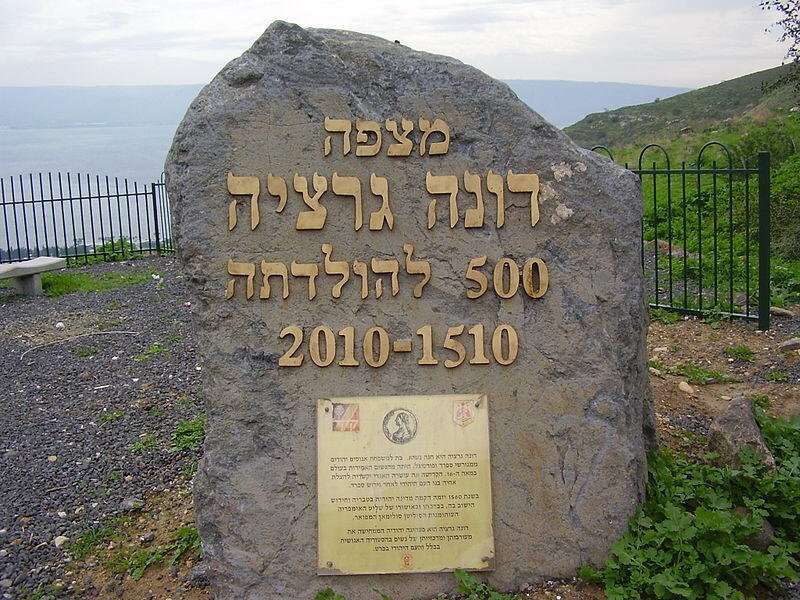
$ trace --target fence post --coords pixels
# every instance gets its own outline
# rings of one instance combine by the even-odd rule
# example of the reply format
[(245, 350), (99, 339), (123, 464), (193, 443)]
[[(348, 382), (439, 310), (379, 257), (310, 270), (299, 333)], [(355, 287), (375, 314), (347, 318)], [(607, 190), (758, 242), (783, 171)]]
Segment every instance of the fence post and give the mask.
[(758, 314), (759, 330), (766, 331), (770, 326), (770, 153), (761, 151), (758, 156), (759, 180), (759, 300)]
[(156, 183), (151, 183), (152, 203), (153, 208), (154, 220), (156, 251), (159, 257), (161, 255), (160, 240), (158, 214), (158, 206), (156, 190)]

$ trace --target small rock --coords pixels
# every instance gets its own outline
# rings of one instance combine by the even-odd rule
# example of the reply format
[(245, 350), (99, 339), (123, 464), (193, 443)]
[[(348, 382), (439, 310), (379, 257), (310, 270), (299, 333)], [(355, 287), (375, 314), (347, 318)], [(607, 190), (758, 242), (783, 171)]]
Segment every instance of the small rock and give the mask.
[(65, 324), (62, 322), (60, 321), (55, 324), (55, 328), (58, 330), (62, 330), (65, 329)]
[(0, 558), (4, 558), (8, 555), (8, 551), (5, 549), (1, 549), (0, 552)]
[(733, 398), (731, 396), (723, 395), (721, 395), (720, 398), (721, 400), (725, 401), (729, 401)]
[(183, 580), (191, 587), (204, 588), (208, 587), (209, 583), (208, 575), (209, 573), (209, 569), (206, 563), (202, 562), (196, 566), (184, 576)]
[(53, 542), (56, 547), (56, 548), (60, 548), (69, 541), (69, 538), (65, 536), (61, 535), (58, 536), (53, 539)]
[(130, 512), (138, 510), (143, 506), (144, 502), (141, 499), (134, 497), (123, 499), (121, 506), (121, 510), (125, 512)]
[(694, 394), (694, 390), (691, 385), (687, 382), (685, 381), (681, 381), (678, 385), (678, 389), (682, 392), (690, 395)]
[(778, 350), (782, 352), (792, 351), (800, 349), (800, 338), (796, 337), (790, 339), (783, 342), (778, 345)]
[(50, 462), (56, 462), (57, 460), (57, 456), (53, 455), (51, 455), (46, 459)]
[(661, 370), (657, 369), (654, 367), (649, 367), (649, 370), (650, 374), (655, 375), (653, 376), (661, 377), (663, 374)]
[(58, 517), (62, 518), (66, 518), (67, 514), (65, 511), (58, 511), (57, 514)]
[(148, 544), (152, 542), (155, 538), (155, 534), (153, 532), (149, 532), (139, 537), (139, 539), (142, 544)]
[(661, 353), (668, 353), (669, 351), (670, 350), (666, 347), (656, 347), (655, 349), (654, 347), (654, 352)]
[[(757, 532), (751, 535), (745, 540), (745, 544), (749, 547), (757, 551), (766, 552), (775, 539), (774, 529), (766, 519), (762, 519), (761, 529)], [(750, 513), (745, 507), (740, 506), (733, 509), (734, 513), (744, 516)]]
[(731, 400), (726, 409), (713, 420), (709, 429), (708, 438), (708, 446), (710, 451), (719, 454), (721, 461), (736, 468), (742, 465), (738, 454), (744, 446), (750, 446), (762, 457), (763, 463), (769, 471), (775, 468), (774, 458), (765, 443), (755, 418), (752, 402), (744, 396), (737, 396)]
[(82, 506), (78, 506), (74, 511), (75, 515), (79, 515), (83, 513), (85, 510), (86, 509)]
[(770, 307), (770, 315), (777, 316), (788, 317), (790, 318), (795, 316), (794, 312), (784, 308), (778, 307)]

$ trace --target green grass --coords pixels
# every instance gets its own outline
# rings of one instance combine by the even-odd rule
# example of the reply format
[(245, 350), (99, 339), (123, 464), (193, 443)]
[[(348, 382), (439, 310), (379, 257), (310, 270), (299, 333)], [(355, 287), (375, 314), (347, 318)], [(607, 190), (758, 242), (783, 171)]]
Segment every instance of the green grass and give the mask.
[(681, 314), (675, 311), (659, 308), (649, 310), (650, 312), (651, 320), (659, 322), (666, 325), (673, 324), (682, 320), (683, 318)]
[(701, 385), (705, 385), (715, 383), (726, 383), (737, 382), (738, 380), (730, 377), (721, 372), (701, 367), (697, 365), (684, 363), (673, 367), (667, 366), (656, 360), (651, 360), (647, 362), (649, 366), (665, 373), (685, 377), (689, 382)]
[(724, 352), (725, 356), (744, 362), (748, 362), (750, 363), (754, 362), (755, 357), (755, 353), (752, 349), (745, 345), (739, 345), (737, 346), (725, 348)]
[(78, 357), (89, 357), (93, 356), (99, 352), (99, 349), (95, 347), (85, 347), (81, 348), (77, 348), (72, 350), (73, 354)]
[(205, 435), (205, 427), (206, 415), (203, 413), (193, 419), (186, 421), (181, 421), (172, 435), (172, 443), (170, 447), (170, 451), (179, 451), (184, 450), (189, 451), (193, 451), (202, 446)]
[(775, 369), (767, 372), (764, 377), (767, 381), (776, 382), (784, 382), (788, 381), (788, 376), (785, 372)]
[(142, 578), (148, 568), (155, 565), (165, 564), (171, 566), (187, 553), (192, 552), (200, 555), (200, 539), (197, 529), (192, 526), (184, 526), (175, 531), (170, 542), (152, 549), (123, 549), (112, 554), (105, 560), (105, 565), (112, 573), (119, 574), (128, 573), (133, 579), (138, 580)]
[(148, 281), (151, 277), (149, 272), (131, 273), (127, 274), (115, 272), (95, 275), (81, 272), (68, 272), (51, 272), (42, 274), (42, 285), (44, 293), (49, 297), (56, 298), (70, 293), (81, 292), (85, 293), (94, 292), (101, 292), (125, 286), (138, 284)]
[[(627, 534), (613, 544), (610, 557), (599, 570), (585, 565), (581, 570), (581, 577), (603, 583), (608, 600), (638, 600), (643, 598), (744, 599), (746, 592), (760, 586), (779, 589), (781, 579), (797, 580), (800, 557), (800, 416), (791, 421), (769, 418), (757, 407), (757, 419), (776, 462), (774, 471), (766, 471), (755, 451), (748, 447), (741, 452), (742, 467), (737, 469), (712, 463), (713, 455), (694, 460), (665, 450), (649, 456), (647, 500), (631, 520)], [(766, 552), (748, 546), (748, 539), (760, 530), (765, 518), (772, 526), (776, 536)], [(746, 511), (734, 511), (738, 507), (745, 507)]]
[(24, 600), (40, 600), (46, 597), (60, 598), (69, 596), (68, 595), (66, 584), (53, 584), (47, 585), (39, 586), (36, 591), (29, 593), (21, 598)]
[(153, 342), (143, 353), (136, 356), (134, 360), (141, 361), (145, 361), (150, 359), (161, 354), (170, 354), (170, 351), (168, 347), (159, 342)]
[(104, 422), (108, 422), (120, 418), (124, 414), (122, 410), (117, 410), (100, 413), (99, 421)]
[(107, 523), (85, 530), (78, 538), (68, 543), (68, 551), (73, 559), (80, 560), (92, 554), (102, 546), (112, 540), (119, 539), (119, 534), (113, 525)]
[(132, 444), (129, 448), (132, 454), (136, 454), (144, 452), (149, 452), (158, 448), (158, 444), (157, 439), (152, 434), (147, 434), (138, 441)]

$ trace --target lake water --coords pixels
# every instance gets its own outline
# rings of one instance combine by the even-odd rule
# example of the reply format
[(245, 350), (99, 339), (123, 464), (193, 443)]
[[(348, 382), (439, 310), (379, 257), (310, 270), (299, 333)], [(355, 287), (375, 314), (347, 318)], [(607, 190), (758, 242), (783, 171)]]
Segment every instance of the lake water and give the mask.
[(0, 177), (5, 178), (31, 173), (57, 171), (125, 178), (141, 183), (158, 182), (177, 124), (172, 125), (121, 127), (76, 127), (49, 129), (0, 129)]

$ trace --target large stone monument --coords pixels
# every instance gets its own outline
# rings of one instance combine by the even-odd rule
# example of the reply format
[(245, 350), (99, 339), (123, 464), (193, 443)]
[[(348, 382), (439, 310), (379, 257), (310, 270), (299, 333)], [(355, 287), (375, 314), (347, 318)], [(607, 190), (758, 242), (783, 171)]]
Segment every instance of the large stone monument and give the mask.
[(508, 590), (546, 576), (569, 576), (582, 564), (601, 561), (644, 495), (645, 453), (653, 435), (645, 349), (646, 316), (639, 251), (641, 200), (636, 177), (605, 159), (580, 148), (526, 106), (505, 85), (454, 59), (413, 51), (398, 43), (344, 31), (310, 30), (277, 21), (243, 55), (226, 66), (192, 104), (178, 130), (166, 166), (178, 249), (197, 296), (208, 418), (205, 452), (196, 480), (196, 517), (217, 598), (308, 599), (327, 586), (354, 600), (373, 596), (375, 587), (397, 600), (431, 597), (453, 589), (452, 568), (480, 569), (495, 587)]

